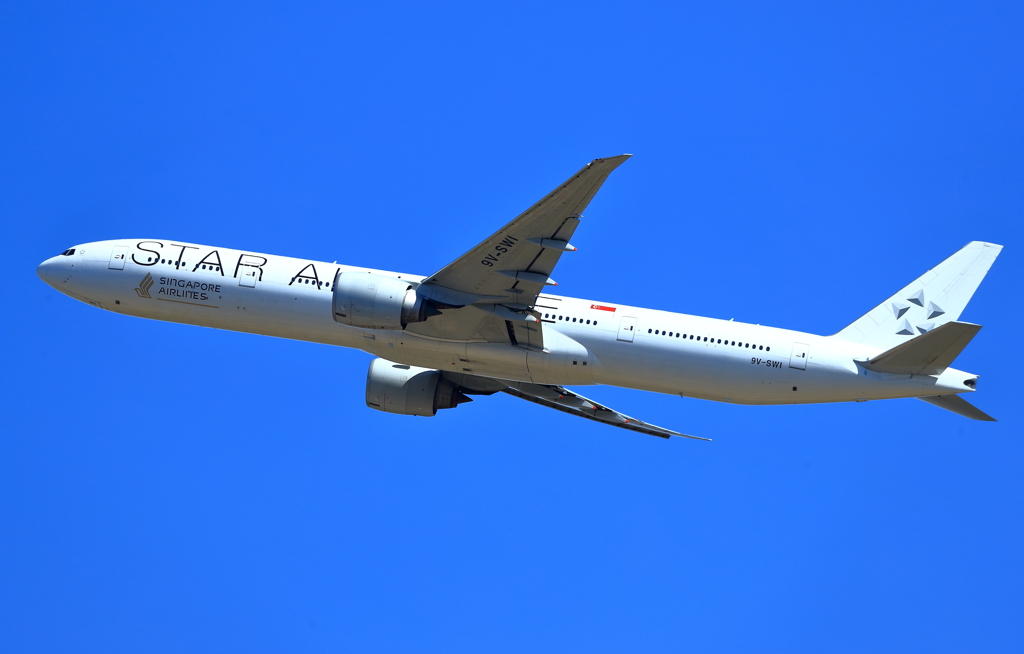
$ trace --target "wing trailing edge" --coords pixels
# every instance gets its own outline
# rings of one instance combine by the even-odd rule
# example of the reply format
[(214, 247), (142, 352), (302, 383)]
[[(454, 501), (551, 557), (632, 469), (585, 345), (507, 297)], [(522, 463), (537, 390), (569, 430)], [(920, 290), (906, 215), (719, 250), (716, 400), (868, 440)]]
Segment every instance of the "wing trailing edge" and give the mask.
[(666, 439), (674, 436), (698, 440), (708, 441), (712, 439), (689, 435), (657, 426), (626, 415), (560, 387), (547, 387), (551, 389), (555, 389), (565, 392), (559, 399), (551, 399), (535, 394), (522, 391), (512, 386), (502, 389), (506, 394), (566, 413), (612, 426)]
[(580, 395), (561, 386), (504, 380), (462, 373), (456, 373), (444, 371), (441, 375), (467, 395), (489, 395), (500, 392), (566, 413), (612, 426), (666, 439), (674, 436), (697, 440), (710, 441), (711, 439), (689, 435), (654, 425), (622, 413), (600, 403)]

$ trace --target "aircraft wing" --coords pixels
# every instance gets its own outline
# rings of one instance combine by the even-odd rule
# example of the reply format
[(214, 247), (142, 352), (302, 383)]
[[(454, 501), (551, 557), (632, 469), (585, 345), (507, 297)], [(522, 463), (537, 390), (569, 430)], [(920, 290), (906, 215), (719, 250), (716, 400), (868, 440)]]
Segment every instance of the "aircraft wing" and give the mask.
[(674, 436), (707, 441), (711, 439), (689, 435), (657, 426), (629, 416), (560, 386), (509, 381), (460, 373), (441, 372), (443, 376), (459, 387), (462, 392), (468, 395), (487, 395), (500, 391), (537, 404), (573, 415), (624, 429), (668, 439)]
[(418, 290), (443, 311), (445, 316), (408, 327), (410, 331), (427, 336), (469, 340), (479, 333), (495, 333), (494, 328), (486, 329), (486, 323), (493, 323), (507, 342), (537, 348), (543, 348), (540, 324), (532, 310), (544, 286), (557, 284), (550, 277), (562, 253), (576, 249), (568, 242), (578, 225), (583, 211), (612, 171), (632, 155), (626, 155), (594, 160), (523, 213), (469, 251), (422, 282)]
[[(503, 392), (553, 409), (613, 426), (667, 439), (673, 436), (709, 441), (710, 439), (689, 435), (657, 426), (629, 416), (559, 386), (542, 386), (552, 394), (541, 395), (528, 392), (509, 386)], [(557, 392), (559, 399), (551, 398)]]

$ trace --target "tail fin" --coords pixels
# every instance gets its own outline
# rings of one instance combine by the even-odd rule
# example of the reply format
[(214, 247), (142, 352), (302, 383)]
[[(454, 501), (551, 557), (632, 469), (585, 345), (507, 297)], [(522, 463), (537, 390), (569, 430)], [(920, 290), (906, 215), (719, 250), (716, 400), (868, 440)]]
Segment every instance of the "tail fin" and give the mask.
[(942, 395), (938, 396), (928, 396), (918, 398), (931, 404), (975, 420), (988, 421), (995, 421), (995, 419), (969, 403), (958, 395)]
[(886, 351), (862, 363), (863, 367), (876, 372), (904, 375), (939, 375), (946, 369), (980, 330), (981, 325), (959, 322), (949, 322)]
[(976, 241), (970, 243), (866, 314), (839, 332), (833, 337), (882, 349), (889, 349), (949, 322), (957, 320), (1002, 249), (1001, 245)]

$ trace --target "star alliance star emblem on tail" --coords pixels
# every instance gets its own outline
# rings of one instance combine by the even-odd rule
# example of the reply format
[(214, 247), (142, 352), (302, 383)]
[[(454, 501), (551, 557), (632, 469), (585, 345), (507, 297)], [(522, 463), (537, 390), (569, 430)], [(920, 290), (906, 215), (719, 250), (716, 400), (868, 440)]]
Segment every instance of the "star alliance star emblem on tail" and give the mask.
[(154, 281), (150, 273), (147, 273), (140, 283), (140, 286), (134, 289), (138, 296), (144, 298), (151, 298), (149, 290), (154, 283)]

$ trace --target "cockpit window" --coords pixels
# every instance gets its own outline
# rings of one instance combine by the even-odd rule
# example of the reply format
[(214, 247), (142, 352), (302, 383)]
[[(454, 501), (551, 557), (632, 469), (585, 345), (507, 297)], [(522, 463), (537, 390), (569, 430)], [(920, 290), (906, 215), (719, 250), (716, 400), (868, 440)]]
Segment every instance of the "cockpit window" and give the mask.
[(62, 252), (60, 256), (70, 256), (74, 254), (75, 252), (75, 248), (71, 248)]

